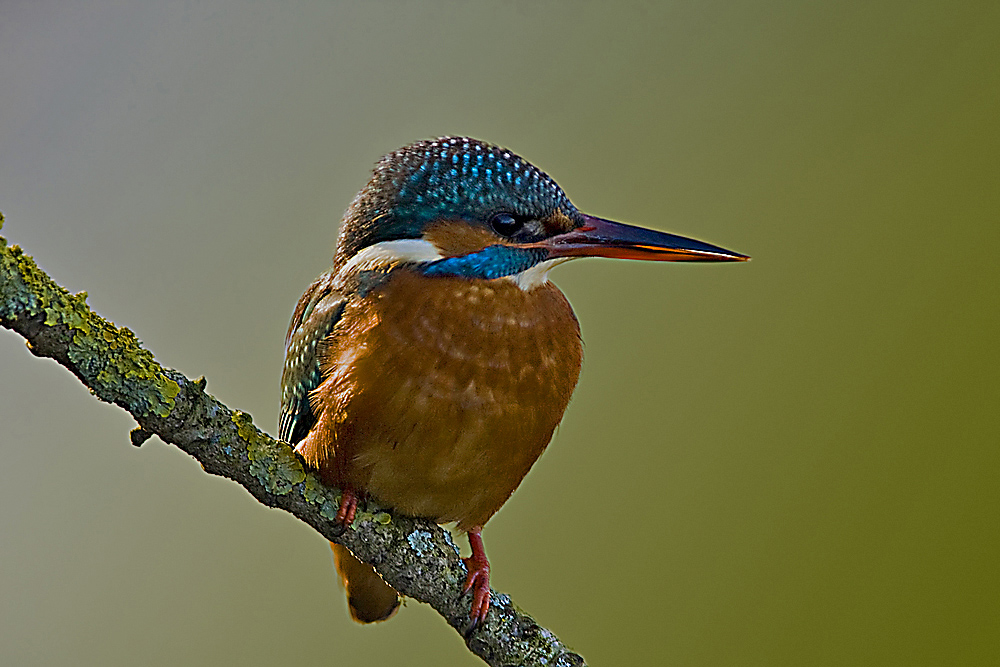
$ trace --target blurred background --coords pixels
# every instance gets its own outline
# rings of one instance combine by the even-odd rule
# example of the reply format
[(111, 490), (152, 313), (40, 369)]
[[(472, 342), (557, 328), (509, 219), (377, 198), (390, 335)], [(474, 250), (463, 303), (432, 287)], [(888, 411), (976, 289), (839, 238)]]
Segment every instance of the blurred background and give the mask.
[[(1000, 5), (994, 2), (717, 2), (287, 3), (4, 0), (0, 9), (0, 210), (8, 217), (2, 233), (102, 315), (134, 330), (163, 364), (208, 379), (208, 391), (275, 434), (285, 328), (299, 294), (329, 263), (340, 216), (380, 155), (418, 138), (464, 133), (510, 147), (552, 175), (584, 212), (697, 237), (754, 256), (749, 264), (708, 266), (582, 260), (552, 272), (581, 320), (587, 357), (577, 393), (549, 450), (485, 532), (495, 585), (596, 665), (979, 665), (1000, 663), (1000, 397), (998, 340), (1000, 267)], [(138, 450), (129, 444), (130, 416), (96, 400), (63, 367), (29, 355), (20, 336), (0, 329), (0, 663), (5, 665), (480, 664), (433, 610), (412, 601), (388, 624), (362, 628), (349, 621), (324, 540), (298, 520), (257, 504), (245, 491), (155, 438)]]

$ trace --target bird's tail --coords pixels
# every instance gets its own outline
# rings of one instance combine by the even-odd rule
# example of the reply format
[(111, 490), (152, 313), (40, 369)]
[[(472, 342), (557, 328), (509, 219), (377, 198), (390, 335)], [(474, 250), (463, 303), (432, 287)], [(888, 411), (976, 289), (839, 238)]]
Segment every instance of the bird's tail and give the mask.
[(396, 590), (389, 586), (371, 566), (359, 561), (346, 547), (330, 542), (336, 567), (346, 591), (351, 615), (354, 620), (361, 623), (370, 623), (387, 620), (396, 612), (400, 603), (400, 598)]

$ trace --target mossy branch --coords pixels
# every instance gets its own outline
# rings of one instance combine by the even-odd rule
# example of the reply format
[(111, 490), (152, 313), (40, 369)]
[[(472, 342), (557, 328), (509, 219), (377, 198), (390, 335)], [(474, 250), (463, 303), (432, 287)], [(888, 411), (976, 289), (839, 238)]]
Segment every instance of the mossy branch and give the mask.
[(205, 379), (191, 380), (175, 370), (162, 367), (130, 331), (101, 318), (86, 305), (86, 293), (72, 295), (39, 269), (32, 259), (0, 236), (0, 324), (24, 336), (33, 355), (52, 358), (68, 369), (101, 400), (119, 405), (133, 416), (140, 426), (132, 432), (132, 443), (139, 445), (154, 434), (196, 458), (208, 473), (225, 476), (246, 488), (260, 503), (285, 510), (316, 529), (325, 539), (345, 545), (363, 561), (373, 564), (386, 581), (404, 595), (429, 604), (464, 637), (469, 650), (491, 665), (539, 665), (565, 667), (585, 665), (584, 660), (515, 606), (507, 595), (491, 592), (491, 607), (485, 623), (469, 632), (470, 596), (461, 594), (467, 571), (449, 534), (434, 523), (401, 515), (373, 501), (361, 506), (354, 524), (346, 530), (334, 521), (340, 492), (323, 485), (287, 444), (273, 439), (256, 428), (247, 414), (228, 408), (205, 391)]

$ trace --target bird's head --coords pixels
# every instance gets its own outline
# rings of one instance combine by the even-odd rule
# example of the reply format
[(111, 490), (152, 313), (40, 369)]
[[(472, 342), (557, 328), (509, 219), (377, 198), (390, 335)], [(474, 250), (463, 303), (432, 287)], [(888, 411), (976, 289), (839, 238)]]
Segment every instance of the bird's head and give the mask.
[(381, 269), (407, 264), (429, 276), (458, 276), (487, 279), (511, 277), (526, 289), (545, 282), (549, 267), (575, 257), (591, 256), (672, 261), (741, 261), (748, 257), (693, 239), (609, 221), (580, 213), (550, 176), (508, 150), (472, 138), (446, 137), (413, 143), (386, 156), (376, 166), (370, 182), (358, 193), (345, 215), (335, 258), (335, 269), (342, 271)]

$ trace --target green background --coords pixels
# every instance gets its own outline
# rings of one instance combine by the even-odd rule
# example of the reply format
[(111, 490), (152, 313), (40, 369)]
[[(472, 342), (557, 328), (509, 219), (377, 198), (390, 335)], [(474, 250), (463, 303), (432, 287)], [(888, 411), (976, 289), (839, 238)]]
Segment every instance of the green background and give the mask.
[[(274, 433), (285, 327), (298, 294), (329, 262), (339, 217), (380, 155), (417, 138), (464, 133), (508, 146), (550, 173), (584, 212), (697, 237), (754, 256), (750, 264), (705, 266), (584, 260), (552, 272), (581, 319), (587, 357), (579, 388), (551, 447), (484, 534), (496, 586), (596, 665), (980, 665), (1000, 663), (1000, 488), (998, 352), (1000, 264), (1000, 6), (995, 2), (837, 2), (497, 3), (5, 2), (0, 5), (0, 208), (8, 219), (2, 233), (103, 315), (134, 330), (165, 365), (208, 378), (208, 390)], [(458, 636), (427, 607), (411, 602), (392, 622), (369, 628), (350, 623), (322, 538), (286, 514), (263, 508), (231, 482), (206, 475), (192, 459), (155, 439), (138, 450), (128, 445), (129, 416), (98, 402), (61, 366), (30, 356), (18, 335), (0, 330), (0, 663), (7, 665), (352, 664), (475, 665)]]

